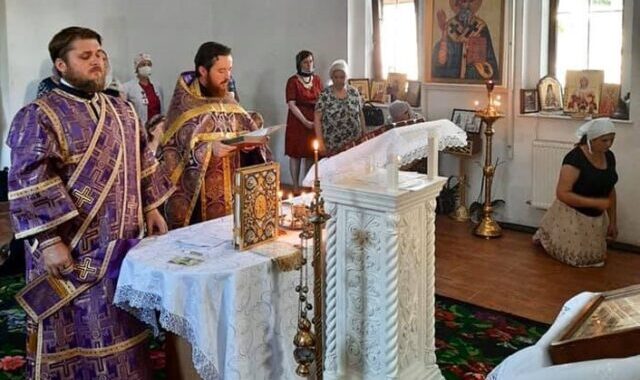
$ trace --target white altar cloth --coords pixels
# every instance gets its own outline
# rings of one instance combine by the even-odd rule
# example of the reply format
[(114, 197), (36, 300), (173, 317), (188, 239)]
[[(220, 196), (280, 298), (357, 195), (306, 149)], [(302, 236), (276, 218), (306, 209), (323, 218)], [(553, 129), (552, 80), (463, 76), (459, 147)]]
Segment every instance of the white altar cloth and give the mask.
[[(428, 151), (427, 136), (433, 132), (437, 132), (439, 139), (438, 150), (443, 150), (448, 147), (459, 147), (466, 146), (467, 142), (466, 133), (451, 121), (443, 119), (434, 121), (420, 123), (392, 129), (341, 153), (321, 160), (318, 164), (319, 176), (323, 182), (335, 180), (337, 176), (347, 173), (367, 173), (367, 166), (380, 168), (386, 165), (389, 153), (400, 157), (400, 165), (405, 165), (422, 158), (427, 157)], [(312, 186), (314, 178), (314, 166), (308, 172), (303, 182), (304, 186)]]
[(593, 360), (557, 365), (553, 365), (548, 350), (550, 343), (554, 341), (562, 334), (573, 320), (598, 293), (584, 292), (575, 296), (565, 303), (561, 311), (550, 328), (539, 340), (535, 345), (528, 347), (513, 354), (507, 358), (488, 375), (487, 380), (618, 380), (640, 380), (640, 355), (633, 356), (625, 358)]
[[(233, 249), (231, 244), (232, 220), (230, 216), (171, 231), (165, 235), (145, 239), (128, 253), (122, 265), (114, 300), (115, 304), (131, 312), (158, 332), (158, 325), (186, 339), (192, 346), (194, 366), (203, 379), (295, 379), (295, 362), (292, 355), (297, 316), (297, 294), (294, 289), (299, 277), (298, 271), (280, 272), (269, 258), (247, 251), (241, 252)], [(167, 262), (177, 255), (205, 259), (196, 266), (182, 266)], [(279, 240), (298, 243), (297, 233), (292, 232)], [(201, 256), (183, 252), (197, 251)]]

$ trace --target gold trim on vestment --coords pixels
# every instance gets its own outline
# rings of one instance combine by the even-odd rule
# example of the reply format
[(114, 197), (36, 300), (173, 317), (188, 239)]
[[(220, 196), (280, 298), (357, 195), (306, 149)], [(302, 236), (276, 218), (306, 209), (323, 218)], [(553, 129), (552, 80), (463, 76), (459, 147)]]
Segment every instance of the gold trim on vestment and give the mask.
[(78, 347), (55, 353), (43, 354), (42, 357), (43, 362), (50, 364), (70, 359), (79, 356), (97, 358), (125, 351), (145, 341), (149, 335), (149, 331), (145, 329), (145, 331), (133, 337), (116, 344), (107, 347), (89, 348)]
[(232, 193), (231, 174), (232, 176), (231, 170), (230, 159), (229, 155), (222, 158), (223, 174), (224, 186), (223, 190), (225, 210), (225, 215), (229, 215), (232, 210), (232, 196), (231, 191)]
[(124, 191), (123, 193), (121, 215), (119, 232), (117, 237), (122, 237), (123, 235), (126, 222), (126, 218), (128, 199), (128, 173), (127, 146), (126, 137), (123, 125), (118, 113), (110, 100), (105, 95), (105, 99), (112, 111), (115, 119), (119, 128), (122, 144), (121, 148), (122, 150), (122, 165), (124, 166), (123, 173), (123, 187)]
[(143, 212), (146, 213), (158, 207), (163, 203), (175, 192), (176, 188), (177, 187), (173, 186), (164, 195), (154, 202), (144, 207)]
[(62, 125), (56, 113), (50, 108), (48, 104), (41, 99), (36, 99), (35, 103), (40, 106), (41, 109), (50, 120), (52, 124), (52, 128), (57, 140), (60, 147), (62, 157), (65, 162), (70, 155), (69, 150), (68, 143), (65, 136)]
[(81, 154), (78, 154), (70, 156), (66, 161), (63, 162), (66, 164), (76, 164), (80, 162), (83, 156), (82, 152)]
[(42, 321), (39, 320), (37, 330), (37, 345), (35, 362), (34, 371), (35, 380), (40, 380), (41, 378), (42, 357), (43, 343), (43, 326)]
[(159, 165), (158, 161), (155, 161), (152, 165), (146, 168), (140, 172), (141, 180), (144, 179), (149, 176), (156, 172), (156, 171), (159, 166)]
[(48, 230), (66, 222), (67, 221), (79, 215), (79, 213), (77, 210), (73, 210), (68, 213), (61, 216), (51, 221), (41, 225), (22, 232), (16, 233), (15, 236), (16, 239), (19, 239)]
[(113, 184), (118, 174), (123, 156), (123, 151), (122, 147), (120, 147), (117, 159), (111, 176), (108, 180), (105, 186), (102, 190), (96, 202), (90, 212), (87, 216), (83, 223), (74, 236), (69, 245), (71, 251), (74, 249), (80, 240), (82, 236), (97, 213), (100, 208)]
[(49, 311), (43, 314), (38, 318), (31, 317), (35, 320), (42, 321), (52, 315), (59, 310), (78, 295), (81, 294), (101, 280), (104, 276), (108, 267), (114, 249), (117, 241), (113, 240), (109, 244), (106, 249), (105, 256), (101, 265), (100, 270), (94, 282), (84, 283), (76, 288), (71, 292), (63, 299), (59, 301), (49, 309)]
[(179, 76), (178, 85), (190, 96), (196, 99), (208, 101), (208, 103), (187, 110), (178, 116), (165, 132), (161, 141), (161, 145), (165, 145), (169, 141), (185, 122), (204, 113), (217, 113), (221, 112), (226, 113), (238, 113), (247, 114), (247, 111), (237, 103), (223, 103), (224, 98), (212, 97), (205, 97), (200, 94), (199, 82), (197, 78), (194, 79), (191, 86), (187, 85), (182, 76)]
[[(183, 226), (188, 226), (196, 204), (198, 197), (201, 193), (205, 191), (204, 180), (207, 170), (212, 154), (212, 147), (210, 143), (207, 146), (206, 154), (201, 167), (200, 173), (197, 185), (193, 187), (196, 189), (192, 197), (189, 208), (186, 215), (185, 219), (183, 222)], [(206, 214), (201, 214), (202, 221), (206, 220), (205, 218)]]
[(95, 95), (90, 99), (83, 98), (72, 94), (66, 91), (62, 90), (58, 88), (56, 88), (52, 90), (52, 91), (58, 94), (73, 100), (84, 103), (90, 103), (101, 93), (97, 92), (93, 94)]
[(161, 145), (165, 145), (169, 141), (184, 123), (196, 117), (206, 113), (235, 113), (248, 114), (239, 104), (208, 103), (188, 110), (182, 113), (171, 125), (162, 138)]
[(8, 192), (8, 200), (13, 200), (24, 197), (43, 192), (45, 190), (55, 185), (62, 183), (62, 180), (57, 176), (49, 179), (40, 183), (23, 188), (19, 190)]
[[(144, 177), (142, 174), (142, 167), (141, 162), (144, 152), (140, 150), (141, 146), (140, 137), (141, 133), (140, 129), (139, 118), (132, 103), (127, 103), (133, 113), (135, 121), (135, 141), (136, 169), (136, 180), (138, 200), (138, 227), (139, 229), (138, 238), (143, 238), (145, 233), (145, 224), (143, 206), (144, 200), (142, 196), (142, 180)], [(155, 161), (154, 167), (154, 173), (158, 163), (159, 162)]]
[(67, 190), (71, 189), (77, 180), (80, 174), (86, 165), (91, 156), (104, 127), (106, 114), (106, 107), (104, 103), (104, 99), (100, 98), (101, 102), (100, 109), (100, 118), (96, 126), (96, 128), (88, 146), (80, 162), (72, 174), (68, 181), (66, 186)]

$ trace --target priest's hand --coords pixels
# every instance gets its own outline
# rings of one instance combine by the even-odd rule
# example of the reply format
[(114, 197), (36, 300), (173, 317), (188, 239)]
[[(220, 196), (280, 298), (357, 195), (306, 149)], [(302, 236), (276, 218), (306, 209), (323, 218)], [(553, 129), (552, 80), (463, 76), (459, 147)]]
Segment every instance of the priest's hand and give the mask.
[(149, 236), (165, 234), (168, 230), (168, 228), (165, 220), (157, 209), (154, 209), (149, 211), (145, 214), (147, 233)]
[(229, 155), (231, 153), (236, 150), (236, 147), (224, 144), (219, 141), (214, 141), (212, 145), (213, 149), (213, 152), (214, 156), (219, 157), (225, 157)]
[(69, 247), (64, 242), (58, 242), (44, 249), (42, 254), (45, 268), (48, 274), (54, 276), (52, 277), (60, 278), (72, 272), (74, 268), (74, 264)]

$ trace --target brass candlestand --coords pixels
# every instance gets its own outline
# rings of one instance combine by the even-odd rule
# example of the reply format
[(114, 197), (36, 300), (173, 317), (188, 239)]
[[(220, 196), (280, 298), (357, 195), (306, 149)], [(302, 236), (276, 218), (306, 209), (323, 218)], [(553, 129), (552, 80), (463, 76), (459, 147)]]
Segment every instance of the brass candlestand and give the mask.
[(311, 204), (311, 214), (308, 221), (313, 225), (313, 248), (314, 252), (312, 261), (312, 265), (314, 270), (314, 286), (313, 290), (314, 298), (314, 315), (313, 322), (316, 341), (315, 350), (316, 380), (322, 380), (323, 376), (323, 350), (324, 332), (323, 328), (324, 304), (325, 260), (322, 250), (322, 230), (323, 226), (330, 216), (324, 212), (324, 201), (321, 196), (320, 181), (316, 173), (314, 184), (314, 198)]
[[(294, 357), (299, 365), (295, 372), (300, 376), (310, 376), (309, 366), (315, 362), (316, 380), (322, 380), (324, 367), (323, 358), (323, 350), (324, 332), (323, 328), (324, 310), (324, 297), (325, 263), (322, 248), (322, 230), (325, 223), (330, 217), (324, 210), (324, 201), (322, 197), (318, 172), (318, 143), (316, 139), (313, 146), (315, 166), (314, 173), (314, 197), (310, 205), (310, 213), (305, 226), (301, 235), (301, 247), (303, 254), (303, 264), (300, 268), (300, 284), (295, 288), (299, 295), (299, 307), (298, 330), (293, 342), (295, 346)], [(306, 295), (308, 288), (306, 284), (306, 243), (311, 236), (313, 240), (313, 255), (312, 262), (314, 279), (313, 283), (314, 307), (309, 304)], [(311, 324), (306, 317), (306, 311), (314, 308), (313, 327), (313, 334), (311, 330)]]
[(503, 117), (504, 115), (498, 112), (495, 107), (492, 96), (492, 92), (494, 88), (494, 84), (491, 80), (486, 83), (488, 94), (488, 104), (485, 109), (477, 111), (476, 115), (481, 118), (485, 125), (485, 163), (483, 169), (484, 176), (485, 198), (483, 209), (483, 216), (481, 221), (473, 232), (477, 235), (488, 239), (493, 238), (500, 237), (502, 233), (502, 229), (492, 216), (491, 196), (492, 182), (495, 171), (495, 167), (492, 163), (492, 139), (494, 132), (493, 126), (494, 122)]

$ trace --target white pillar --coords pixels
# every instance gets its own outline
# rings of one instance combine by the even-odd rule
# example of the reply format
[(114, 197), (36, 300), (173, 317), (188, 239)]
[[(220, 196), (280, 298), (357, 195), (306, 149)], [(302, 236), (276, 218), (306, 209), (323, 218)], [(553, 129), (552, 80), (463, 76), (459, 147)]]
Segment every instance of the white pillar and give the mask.
[[(423, 176), (426, 186), (419, 190), (389, 192), (382, 175), (377, 183), (351, 179), (343, 179), (336, 183), (322, 185), (327, 212), (333, 217), (327, 223), (325, 332), (325, 379), (442, 379), (435, 357), (434, 279), (435, 199), (446, 180), (440, 176), (430, 180)], [(401, 172), (400, 178), (401, 186), (405, 173)]]

